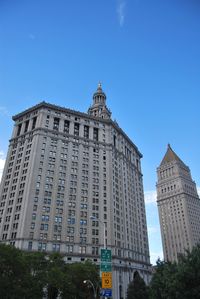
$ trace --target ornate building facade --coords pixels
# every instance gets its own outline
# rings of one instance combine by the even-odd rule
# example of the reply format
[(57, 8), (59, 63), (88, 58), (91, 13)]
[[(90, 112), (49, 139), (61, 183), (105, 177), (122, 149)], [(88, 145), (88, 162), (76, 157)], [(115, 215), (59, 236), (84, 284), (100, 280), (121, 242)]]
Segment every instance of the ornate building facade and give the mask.
[(106, 104), (106, 96), (100, 84), (93, 97), (93, 103), (86, 114), (43, 102), (14, 116), (13, 119), (15, 123), (9, 147), (0, 189), (0, 240), (5, 243), (14, 245), (24, 250), (43, 251), (57, 251), (64, 254), (67, 262), (83, 261), (88, 258), (99, 264), (100, 260), (99, 255), (105, 241), (106, 247), (112, 250), (113, 298), (118, 299), (125, 298), (128, 283), (133, 279), (134, 271), (138, 271), (148, 284), (150, 273), (150, 264), (142, 176), (140, 160), (142, 156), (137, 147), (116, 123), (111, 118), (111, 113)]
[(189, 167), (185, 165), (183, 161), (179, 158), (169, 145), (167, 151), (160, 165), (157, 170), (157, 175), (158, 179), (157, 186), (157, 202), (161, 229), (162, 241), (164, 253), (164, 259), (167, 261), (177, 261), (178, 254), (184, 253), (186, 249), (191, 250), (193, 246), (200, 242), (200, 226), (199, 222), (200, 216), (200, 201), (195, 183), (192, 179)]

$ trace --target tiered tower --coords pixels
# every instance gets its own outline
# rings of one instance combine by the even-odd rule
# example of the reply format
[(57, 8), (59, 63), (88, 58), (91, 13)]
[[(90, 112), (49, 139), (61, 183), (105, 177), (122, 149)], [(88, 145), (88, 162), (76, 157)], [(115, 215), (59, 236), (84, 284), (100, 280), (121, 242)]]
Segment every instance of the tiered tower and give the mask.
[(199, 222), (200, 216), (200, 200), (197, 192), (196, 185), (191, 176), (189, 167), (179, 158), (169, 145), (168, 146), (167, 151), (160, 165), (157, 170), (158, 183), (157, 184), (157, 202), (159, 214), (164, 255), (164, 259), (167, 261), (177, 261), (178, 254), (185, 253), (186, 248), (187, 249), (191, 250), (193, 246), (200, 242), (200, 226)]

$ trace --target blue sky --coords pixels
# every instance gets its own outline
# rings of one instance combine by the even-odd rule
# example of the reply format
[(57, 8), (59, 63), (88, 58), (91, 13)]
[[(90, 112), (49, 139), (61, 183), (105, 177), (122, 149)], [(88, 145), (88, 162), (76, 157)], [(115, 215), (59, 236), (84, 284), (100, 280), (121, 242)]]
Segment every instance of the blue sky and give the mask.
[(43, 100), (83, 112), (87, 110), (92, 101), (92, 95), (100, 80), (107, 97), (107, 105), (111, 109), (113, 117), (143, 153), (142, 166), (144, 178), (144, 185), (151, 257), (153, 264), (157, 257), (162, 255), (157, 209), (155, 202), (156, 169), (163, 157), (169, 143), (182, 160), (189, 166), (194, 180), (200, 187), (200, 140), (199, 136), (200, 120), (200, 4), (199, 0), (84, 0), (28, 0), (0, 0), (0, 125), (1, 129), (0, 142), (0, 168), (2, 169), (13, 125), (11, 116)]

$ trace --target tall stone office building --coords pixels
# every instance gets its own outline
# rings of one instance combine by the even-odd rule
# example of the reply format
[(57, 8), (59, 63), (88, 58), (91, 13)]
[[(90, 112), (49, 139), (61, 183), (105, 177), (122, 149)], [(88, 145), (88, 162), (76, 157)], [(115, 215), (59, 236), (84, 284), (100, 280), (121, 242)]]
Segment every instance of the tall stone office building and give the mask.
[(106, 246), (112, 250), (113, 298), (118, 299), (126, 297), (127, 284), (133, 279), (133, 274), (137, 270), (145, 280), (149, 281), (150, 264), (141, 167), (140, 160), (142, 156), (138, 149), (118, 125), (111, 118), (111, 113), (106, 104), (106, 96), (99, 83), (97, 91), (93, 94), (93, 103), (86, 114), (43, 102), (14, 116), (13, 119), (15, 123), (2, 179), (0, 193), (0, 240), (5, 243), (14, 245), (24, 250), (31, 250), (56, 251), (65, 254), (68, 262), (82, 261), (89, 258), (99, 264), (100, 250), (103, 246), (105, 237)]
[(157, 202), (161, 229), (162, 241), (164, 253), (164, 259), (167, 261), (177, 261), (177, 257), (179, 253), (184, 253), (186, 248), (187, 249), (191, 250), (193, 246), (200, 242), (200, 200), (197, 192), (196, 185), (191, 176), (189, 167), (185, 165), (183, 161), (179, 158), (169, 145), (167, 151), (160, 165), (157, 169), (157, 175), (158, 179), (157, 188)]

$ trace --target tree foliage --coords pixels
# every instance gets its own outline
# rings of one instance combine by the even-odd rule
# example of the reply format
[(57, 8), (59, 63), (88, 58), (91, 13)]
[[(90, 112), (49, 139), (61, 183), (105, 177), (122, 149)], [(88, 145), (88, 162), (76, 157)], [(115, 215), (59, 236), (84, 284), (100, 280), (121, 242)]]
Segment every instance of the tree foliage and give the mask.
[(172, 298), (174, 299), (177, 297), (172, 297), (175, 295), (176, 285), (176, 281), (175, 277), (177, 272), (177, 264), (173, 263), (168, 263), (158, 260), (157, 263), (156, 269), (151, 282), (149, 291), (151, 299), (168, 299)]
[(127, 299), (146, 299), (148, 298), (148, 294), (147, 287), (144, 281), (140, 276), (138, 272), (136, 271), (134, 275), (134, 277), (133, 281), (129, 284), (127, 292)]
[(183, 255), (178, 256), (178, 262), (171, 263), (158, 260), (155, 269), (151, 282), (148, 288), (146, 287), (144, 282), (141, 278), (137, 272), (136, 273), (133, 281), (129, 284), (127, 294), (127, 299), (140, 299), (144, 298), (153, 299), (200, 299), (200, 245), (196, 246), (191, 252), (188, 251)]
[[(25, 252), (8, 245), (0, 244), (0, 298), (9, 299), (29, 299), (27, 298), (39, 299), (44, 298), (53, 299), (58, 296), (62, 299), (88, 299), (93, 298), (93, 290), (90, 284), (84, 284), (83, 280), (91, 281), (97, 290), (100, 284), (99, 269), (95, 264), (88, 260), (83, 263), (75, 263), (69, 264), (64, 261), (65, 257), (57, 253), (50, 254), (39, 252)], [(148, 289), (137, 271), (134, 276), (134, 280), (129, 284), (127, 294), (127, 299), (200, 299), (200, 246), (196, 246), (191, 252), (187, 251), (185, 255), (180, 255), (177, 263), (171, 263), (158, 260), (155, 272)]]
[(159, 259), (157, 262), (156, 270), (151, 282), (149, 290), (150, 299), (200, 299), (200, 245), (194, 247), (191, 252), (187, 251), (185, 255), (180, 255), (178, 259), (178, 263), (161, 262)]
[(81, 299), (92, 298), (93, 294), (93, 290), (83, 283), (84, 280), (90, 280), (95, 286), (99, 286), (99, 271), (96, 265), (90, 261), (87, 261), (83, 263), (78, 263), (66, 264), (63, 256), (57, 253), (50, 254), (38, 252), (25, 252), (8, 245), (0, 244), (0, 297), (6, 299), (25, 299), (27, 298), (40, 299), (44, 297), (50, 299), (55, 299), (59, 294), (59, 298), (74, 299), (74, 298)]

